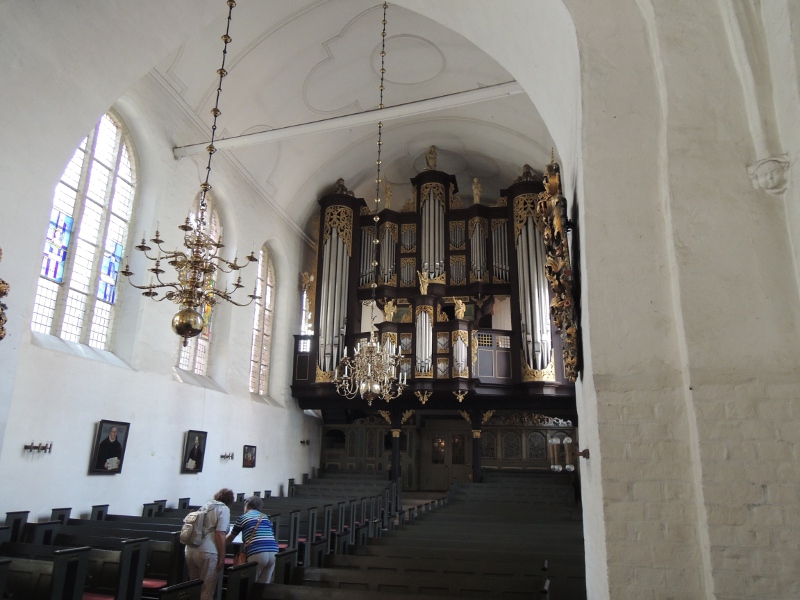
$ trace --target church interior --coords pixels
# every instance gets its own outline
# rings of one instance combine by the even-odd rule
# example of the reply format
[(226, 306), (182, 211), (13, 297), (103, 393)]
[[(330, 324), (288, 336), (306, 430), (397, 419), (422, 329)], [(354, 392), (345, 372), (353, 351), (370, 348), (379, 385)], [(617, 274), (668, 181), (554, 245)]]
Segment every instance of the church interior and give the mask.
[(0, 5), (4, 72), (0, 173), (0, 512), (29, 511), (28, 521), (47, 520), (53, 507), (70, 506), (76, 516), (106, 503), (115, 514), (135, 514), (155, 498), (206, 500), (221, 488), (288, 495), (293, 482), (325, 472), (382, 472), (405, 491), (420, 493), (481, 484), (489, 476), (546, 473), (573, 487), (582, 525), (587, 599), (794, 599), (800, 597), (800, 361), (800, 198), (793, 186), (800, 132), (800, 3), (778, 0), (658, 3), (651, 0), (435, 0), (345, 0), (69, 2), (43, 1)]

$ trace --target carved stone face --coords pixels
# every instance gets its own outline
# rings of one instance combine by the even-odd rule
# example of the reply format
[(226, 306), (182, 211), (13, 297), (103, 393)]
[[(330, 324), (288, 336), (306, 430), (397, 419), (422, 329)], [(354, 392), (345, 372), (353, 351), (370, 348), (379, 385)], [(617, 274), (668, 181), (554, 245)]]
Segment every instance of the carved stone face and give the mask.
[(782, 156), (760, 160), (748, 168), (748, 173), (755, 188), (763, 190), (772, 195), (778, 196), (786, 190), (787, 184), (786, 176), (789, 165), (789, 161)]

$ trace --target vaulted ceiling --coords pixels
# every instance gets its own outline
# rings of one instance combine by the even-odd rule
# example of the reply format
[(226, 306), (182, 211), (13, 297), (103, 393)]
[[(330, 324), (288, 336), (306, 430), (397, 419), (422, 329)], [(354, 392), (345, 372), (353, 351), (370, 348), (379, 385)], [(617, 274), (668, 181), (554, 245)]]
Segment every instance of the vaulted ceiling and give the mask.
[[(376, 109), (379, 99), (382, 6), (374, 0), (295, 2), (240, 2), (234, 10), (223, 91), (219, 124), (223, 139), (322, 120), (317, 132), (294, 136), (289, 130), (277, 140), (255, 143), (248, 140), (224, 151), (268, 201), (278, 207), (301, 228), (306, 230), (318, 198), (341, 176), (352, 191), (371, 202), (375, 194), (375, 167), (378, 115), (365, 116), (360, 124), (334, 129), (335, 118)], [(393, 191), (393, 207), (400, 207), (412, 192), (408, 180), (425, 166), (424, 155), (430, 145), (438, 146), (438, 168), (456, 175), (465, 204), (472, 202), (472, 179), (480, 179), (484, 202), (490, 202), (520, 174), (526, 162), (539, 171), (549, 160), (554, 141), (526, 93), (513, 93), (462, 106), (447, 107), (384, 121), (383, 172)], [(384, 103), (387, 107), (446, 96), (444, 104), (461, 92), (512, 82), (514, 77), (464, 37), (432, 20), (396, 5), (389, 5), (387, 20)], [(176, 147), (207, 142), (197, 131), (209, 130), (220, 61), (225, 19), (221, 18), (189, 40), (158, 66), (152, 75), (200, 128), (186, 128), (172, 132)]]

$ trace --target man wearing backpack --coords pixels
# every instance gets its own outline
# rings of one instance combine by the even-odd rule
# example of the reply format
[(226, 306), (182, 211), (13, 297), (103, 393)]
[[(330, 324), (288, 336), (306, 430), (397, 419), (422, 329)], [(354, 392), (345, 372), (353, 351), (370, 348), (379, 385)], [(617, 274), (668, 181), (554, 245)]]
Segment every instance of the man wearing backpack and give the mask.
[(187, 545), (185, 553), (189, 579), (199, 579), (203, 581), (201, 596), (201, 600), (214, 600), (219, 575), (224, 567), (226, 543), (226, 537), (230, 524), (230, 506), (234, 500), (234, 494), (232, 490), (227, 488), (223, 488), (214, 495), (214, 500), (202, 507), (206, 510), (203, 521), (203, 536), (198, 546)]

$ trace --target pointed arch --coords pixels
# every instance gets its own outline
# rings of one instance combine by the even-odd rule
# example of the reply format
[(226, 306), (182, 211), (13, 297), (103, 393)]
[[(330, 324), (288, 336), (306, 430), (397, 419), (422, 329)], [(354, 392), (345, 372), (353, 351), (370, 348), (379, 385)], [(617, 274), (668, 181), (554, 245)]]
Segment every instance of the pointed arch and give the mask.
[(45, 241), (31, 323), (31, 330), (107, 351), (111, 343), (117, 292), (118, 274), (127, 243), (129, 227), (136, 195), (136, 171), (127, 129), (115, 113), (106, 113), (75, 151), (56, 187)]

